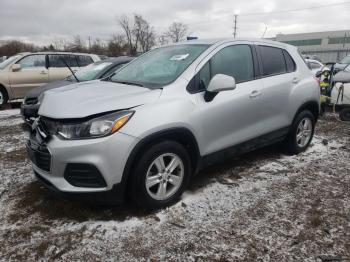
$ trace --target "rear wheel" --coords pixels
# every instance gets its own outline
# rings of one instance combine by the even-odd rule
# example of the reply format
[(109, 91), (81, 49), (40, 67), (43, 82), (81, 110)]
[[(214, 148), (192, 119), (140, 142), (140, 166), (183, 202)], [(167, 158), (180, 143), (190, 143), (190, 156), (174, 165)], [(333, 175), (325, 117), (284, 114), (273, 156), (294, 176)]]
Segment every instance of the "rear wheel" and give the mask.
[(156, 144), (146, 151), (136, 163), (134, 170), (132, 172), (132, 176), (130, 181), (131, 185), (131, 197), (137, 205), (149, 209), (156, 209), (165, 207), (170, 205), (177, 201), (182, 194), (189, 180), (191, 167), (189, 155), (184, 147), (179, 143), (171, 141), (164, 141)]
[(350, 121), (350, 108), (345, 108), (341, 110), (339, 114), (340, 119), (343, 121)]
[(315, 119), (312, 113), (308, 110), (304, 110), (298, 114), (293, 123), (288, 135), (286, 139), (286, 146), (289, 153), (294, 154), (298, 154), (306, 150), (310, 144), (312, 140), (314, 133), (315, 123)]

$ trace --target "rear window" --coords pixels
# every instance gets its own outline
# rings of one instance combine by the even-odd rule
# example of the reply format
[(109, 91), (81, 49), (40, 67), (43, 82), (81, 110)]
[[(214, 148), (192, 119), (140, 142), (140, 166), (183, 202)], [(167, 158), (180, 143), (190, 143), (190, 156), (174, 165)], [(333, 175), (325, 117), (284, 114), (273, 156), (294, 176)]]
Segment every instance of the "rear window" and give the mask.
[(93, 63), (94, 62), (90, 56), (80, 55), (77, 56), (79, 66), (82, 67), (86, 66)]
[(66, 67), (65, 61), (70, 67), (78, 67), (78, 64), (75, 56), (73, 55), (66, 55), (57, 54), (53, 55), (49, 55), (49, 66), (52, 67), (59, 68)]
[(296, 69), (296, 65), (294, 61), (290, 55), (286, 50), (283, 50), (283, 53), (285, 60), (288, 74), (290, 72), (294, 72)]
[(263, 74), (263, 76), (267, 76), (272, 75), (286, 73), (287, 71), (286, 65), (282, 49), (273, 47), (263, 46), (259, 46), (260, 55), (262, 60)]

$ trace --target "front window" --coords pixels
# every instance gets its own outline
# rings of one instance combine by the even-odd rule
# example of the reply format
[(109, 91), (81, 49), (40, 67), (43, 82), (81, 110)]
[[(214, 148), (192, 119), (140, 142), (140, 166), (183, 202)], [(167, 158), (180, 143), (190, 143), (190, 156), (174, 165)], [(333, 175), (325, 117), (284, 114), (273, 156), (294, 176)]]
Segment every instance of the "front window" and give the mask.
[(20, 64), (22, 69), (31, 69), (42, 68), (46, 67), (45, 56), (46, 55), (29, 55), (20, 60), (17, 64)]
[(5, 68), (9, 65), (13, 63), (15, 61), (21, 57), (21, 55), (17, 55), (10, 57), (4, 61), (0, 63), (0, 70), (4, 69)]
[(182, 45), (177, 45), (158, 48), (150, 51), (133, 62), (127, 65), (116, 73), (111, 79), (111, 81), (125, 83), (141, 85), (150, 88), (163, 86), (171, 83), (177, 79), (193, 61), (209, 47), (209, 45), (184, 44)]
[[(79, 81), (88, 81), (96, 79), (100, 72), (113, 63), (110, 62), (100, 62), (92, 64), (91, 64), (77, 71), (75, 74)], [(68, 77), (68, 80), (73, 81), (75, 81), (75, 79), (73, 75), (72, 75)]]

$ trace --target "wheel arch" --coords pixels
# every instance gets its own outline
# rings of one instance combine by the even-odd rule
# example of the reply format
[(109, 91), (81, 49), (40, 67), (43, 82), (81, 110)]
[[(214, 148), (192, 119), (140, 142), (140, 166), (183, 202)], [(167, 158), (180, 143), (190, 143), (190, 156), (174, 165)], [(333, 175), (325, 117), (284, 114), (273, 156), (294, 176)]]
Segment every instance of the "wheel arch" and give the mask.
[(6, 85), (4, 85), (0, 83), (0, 90), (4, 91), (5, 95), (5, 97), (6, 99), (4, 100), (8, 100), (9, 98), (9, 93), (5, 86)]
[(316, 121), (318, 120), (320, 113), (320, 107), (319, 102), (318, 102), (314, 100), (310, 100), (302, 104), (297, 111), (294, 117), (294, 120), (298, 115), (299, 113), (305, 110), (309, 110), (313, 115)]
[(131, 152), (127, 160), (126, 164), (124, 168), (122, 179), (122, 184), (124, 189), (128, 188), (130, 180), (130, 175), (134, 164), (136, 159), (139, 159), (139, 157), (147, 148), (153, 144), (163, 141), (168, 140), (174, 141), (179, 143), (185, 147), (189, 154), (191, 162), (192, 172), (195, 173), (198, 169), (200, 162), (200, 154), (198, 144), (196, 139), (192, 132), (186, 128), (180, 127), (178, 128), (172, 128), (160, 131), (147, 136), (138, 142)]

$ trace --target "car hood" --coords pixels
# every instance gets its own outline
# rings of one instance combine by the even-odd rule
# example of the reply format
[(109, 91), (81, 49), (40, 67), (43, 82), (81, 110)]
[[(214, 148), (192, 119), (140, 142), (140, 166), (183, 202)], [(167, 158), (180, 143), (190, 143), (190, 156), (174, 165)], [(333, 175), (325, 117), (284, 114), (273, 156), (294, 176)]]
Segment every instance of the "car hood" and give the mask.
[(73, 84), (77, 82), (74, 82), (66, 80), (61, 80), (59, 81), (55, 81), (33, 89), (26, 94), (26, 98), (35, 98), (40, 96), (43, 92), (60, 87)]
[(63, 119), (82, 118), (101, 113), (130, 108), (156, 101), (159, 97), (161, 93), (161, 89), (150, 89), (142, 87), (97, 80), (98, 81), (92, 81), (70, 85), (45, 92), (39, 111), (39, 115), (57, 119)]
[(339, 69), (343, 70), (348, 64), (346, 64), (336, 63), (334, 67), (337, 69)]
[(350, 72), (348, 72), (342, 71), (338, 73), (334, 76), (333, 81), (338, 82), (346, 83), (350, 83)]

